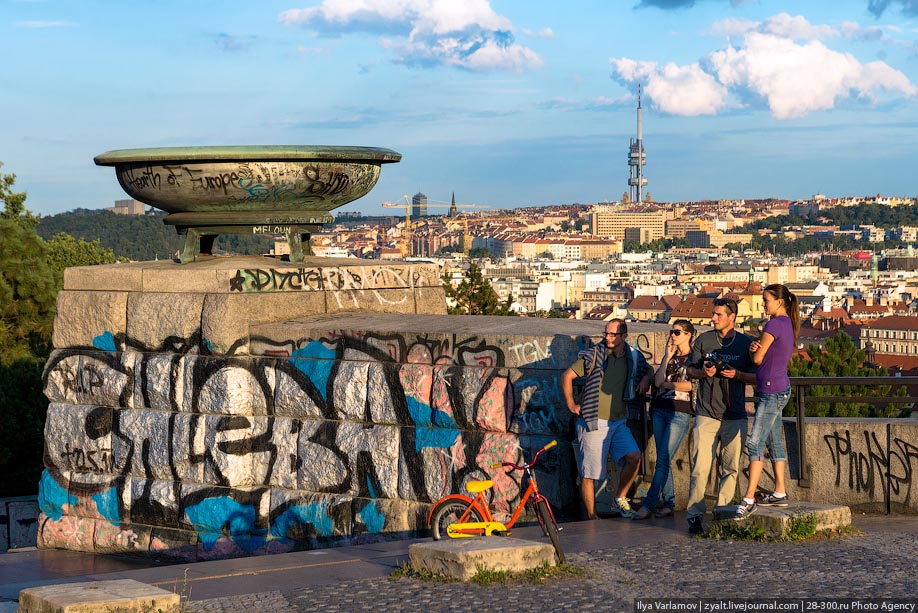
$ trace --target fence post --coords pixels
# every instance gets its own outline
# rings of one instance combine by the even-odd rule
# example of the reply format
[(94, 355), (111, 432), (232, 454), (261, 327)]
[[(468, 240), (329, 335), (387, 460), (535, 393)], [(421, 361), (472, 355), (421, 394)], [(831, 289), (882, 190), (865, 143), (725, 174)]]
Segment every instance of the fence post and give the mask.
[(805, 436), (805, 398), (804, 385), (800, 384), (795, 384), (796, 410), (797, 432), (799, 461), (800, 465), (798, 482), (798, 486), (802, 488), (809, 488), (811, 487), (807, 462)]

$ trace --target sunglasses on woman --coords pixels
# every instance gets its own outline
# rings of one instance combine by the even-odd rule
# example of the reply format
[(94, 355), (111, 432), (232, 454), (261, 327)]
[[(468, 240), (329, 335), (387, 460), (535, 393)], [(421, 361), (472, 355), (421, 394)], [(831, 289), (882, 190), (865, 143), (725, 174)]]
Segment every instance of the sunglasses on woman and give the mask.
[(680, 329), (673, 329), (669, 331), (671, 335), (679, 336), (684, 333), (686, 332)]

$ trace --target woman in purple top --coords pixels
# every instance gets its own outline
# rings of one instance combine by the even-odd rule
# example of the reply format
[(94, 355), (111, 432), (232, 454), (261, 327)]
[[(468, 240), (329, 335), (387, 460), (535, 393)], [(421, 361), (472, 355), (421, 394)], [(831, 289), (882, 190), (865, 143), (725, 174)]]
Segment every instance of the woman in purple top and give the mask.
[[(793, 352), (799, 330), (799, 306), (796, 296), (780, 283), (766, 286), (763, 292), (763, 301), (766, 314), (770, 318), (764, 327), (761, 337), (750, 345), (750, 352), (753, 362), (758, 365), (756, 384), (759, 397), (751, 433), (747, 444), (750, 463), (747, 492), (737, 510), (736, 519), (741, 519), (754, 511), (758, 503), (764, 506), (787, 506), (788, 502), (785, 484), (785, 471), (787, 455), (783, 440), (782, 412), (790, 397), (790, 384), (787, 372), (787, 367)], [(775, 488), (773, 493), (754, 499), (763, 469), (766, 445), (773, 465), (775, 480)]]

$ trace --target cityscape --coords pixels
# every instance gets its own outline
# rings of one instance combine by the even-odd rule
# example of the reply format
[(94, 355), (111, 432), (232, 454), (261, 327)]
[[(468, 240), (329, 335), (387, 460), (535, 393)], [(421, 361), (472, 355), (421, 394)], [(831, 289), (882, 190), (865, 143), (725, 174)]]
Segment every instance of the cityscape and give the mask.
[(0, 136), (0, 475), (0, 613), (45, 610), (293, 611), (588, 610), (916, 610), (918, 589), (918, 294), (918, 207), (913, 144), (918, 138), (918, 0), (635, 0), (629, 3), (484, 0), (340, 0), (113, 3), (6, 0), (0, 26), (0, 53), (6, 60)]
[[(762, 287), (775, 283), (785, 284), (800, 300), (803, 320), (798, 347), (821, 346), (841, 330), (867, 355), (866, 364), (900, 375), (918, 374), (918, 259), (913, 248), (918, 242), (918, 225), (890, 227), (877, 224), (829, 224), (821, 212), (839, 207), (854, 209), (872, 205), (891, 210), (918, 208), (915, 198), (882, 196), (830, 198), (820, 193), (800, 202), (775, 199), (653, 203), (644, 169), (647, 163), (639, 87), (636, 112), (636, 136), (630, 140), (623, 183), (628, 186), (619, 202), (491, 210), (488, 205), (457, 203), (455, 191), (449, 202), (433, 201), (421, 192), (381, 206), (404, 211), (404, 217), (367, 217), (356, 211), (338, 212), (336, 223), (309, 238), (314, 255), (322, 257), (428, 261), (438, 264), (445, 279), (458, 286), (473, 260), (500, 300), (519, 316), (564, 317), (573, 319), (642, 321), (665, 323), (684, 318), (697, 325), (708, 325), (715, 299), (727, 297), (738, 301), (738, 325), (756, 334), (763, 323)], [(789, 257), (753, 248), (753, 236), (779, 237), (792, 241), (811, 237), (831, 246), (836, 237), (864, 247), (845, 250), (829, 247)], [(145, 214), (147, 208), (137, 200), (121, 200), (107, 210), (121, 215)], [(802, 217), (813, 223), (754, 229), (756, 221)], [(271, 254), (279, 257), (290, 253), (285, 238), (277, 236)]]

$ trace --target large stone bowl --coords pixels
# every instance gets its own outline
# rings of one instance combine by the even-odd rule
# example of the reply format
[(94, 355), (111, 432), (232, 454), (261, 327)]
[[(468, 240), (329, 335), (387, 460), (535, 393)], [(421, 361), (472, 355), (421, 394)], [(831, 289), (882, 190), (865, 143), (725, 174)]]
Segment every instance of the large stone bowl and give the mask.
[(302, 238), (317, 230), (335, 220), (329, 211), (359, 198), (369, 192), (379, 179), (381, 164), (399, 162), (402, 154), (382, 148), (318, 146), (216, 146), (131, 149), (109, 151), (93, 158), (97, 165), (114, 166), (119, 183), (131, 197), (169, 213), (163, 221), (187, 236), (182, 262), (195, 258), (201, 236), (209, 236), (208, 247), (212, 246), (215, 235), (226, 233), (286, 234), (291, 246), (291, 259), (302, 259), (302, 253), (294, 253)]

